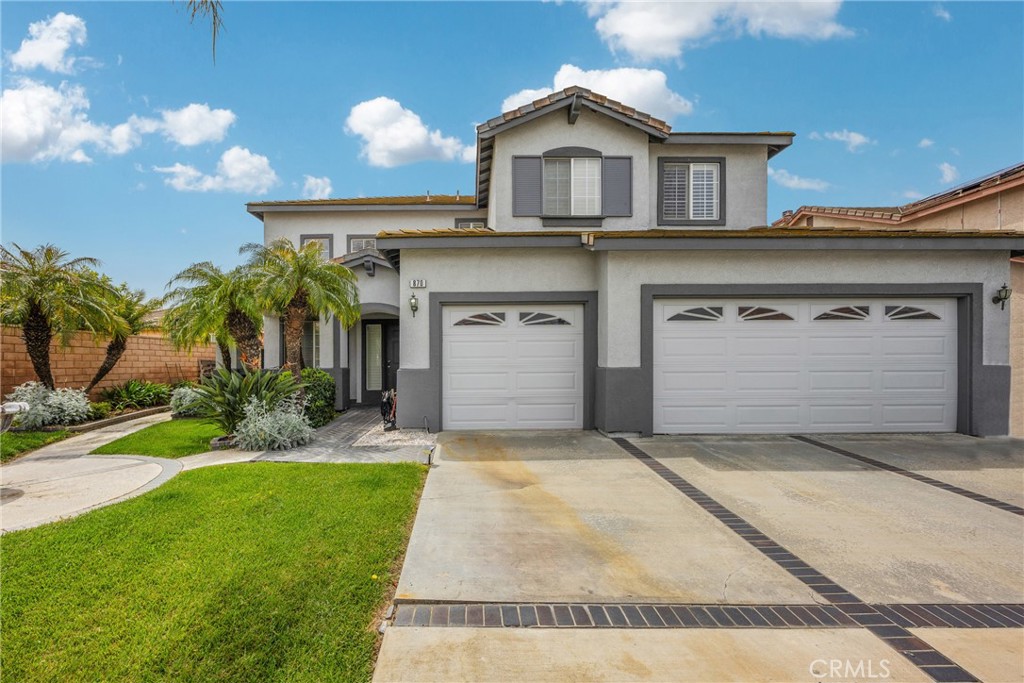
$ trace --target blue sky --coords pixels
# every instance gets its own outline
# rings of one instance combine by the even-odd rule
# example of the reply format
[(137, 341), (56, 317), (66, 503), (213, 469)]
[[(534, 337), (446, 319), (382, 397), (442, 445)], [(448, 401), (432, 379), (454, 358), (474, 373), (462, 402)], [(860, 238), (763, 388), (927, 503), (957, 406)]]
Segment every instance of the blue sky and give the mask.
[(251, 200), (442, 193), (472, 193), (474, 126), (538, 92), (576, 82), (667, 119), (677, 131), (795, 130), (795, 144), (771, 161), (768, 221), (801, 204), (884, 205), (904, 203), (1024, 160), (1024, 4), (1016, 2), (604, 3), (331, 3), (227, 2), (214, 64), (208, 24), (189, 25), (183, 3), (2, 2), (3, 162), (0, 183), (2, 241), (27, 247), (50, 241), (75, 254), (99, 257), (109, 275), (156, 295), (175, 272), (200, 259), (234, 266), (239, 244), (262, 239), (262, 225), (243, 208)]

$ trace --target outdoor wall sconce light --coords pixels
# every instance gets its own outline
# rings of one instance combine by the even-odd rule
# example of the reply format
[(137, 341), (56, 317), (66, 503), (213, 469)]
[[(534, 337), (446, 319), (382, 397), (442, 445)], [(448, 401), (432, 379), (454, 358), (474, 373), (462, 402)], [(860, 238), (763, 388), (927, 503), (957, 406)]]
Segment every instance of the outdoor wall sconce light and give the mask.
[(1003, 286), (998, 290), (996, 294), (992, 299), (992, 303), (1000, 305), (1001, 310), (1005, 309), (1005, 304), (1009, 299), (1012, 293), (1012, 289), (1009, 288), (1005, 282), (1004, 282)]
[(418, 300), (414, 292), (409, 299), (409, 306), (412, 313), (413, 317), (415, 317), (415, 315), (418, 310)]

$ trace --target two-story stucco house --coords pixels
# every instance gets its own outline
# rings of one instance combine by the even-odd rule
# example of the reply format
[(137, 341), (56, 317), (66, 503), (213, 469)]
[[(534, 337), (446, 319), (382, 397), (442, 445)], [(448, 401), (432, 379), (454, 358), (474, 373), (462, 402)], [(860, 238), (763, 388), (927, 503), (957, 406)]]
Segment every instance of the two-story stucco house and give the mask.
[[(346, 332), (333, 321), (312, 321), (307, 329), (305, 361), (332, 371), (340, 384), (339, 404), (377, 401), (383, 388), (398, 386), (400, 426), (439, 429), (600, 429), (608, 432), (679, 433), (902, 432), (951, 431), (984, 435), (1007, 434), (1010, 376), (1008, 361), (1009, 311), (991, 300), (1008, 277), (1011, 252), (1024, 250), (1024, 234), (767, 227), (767, 162), (791, 144), (793, 133), (674, 133), (666, 123), (587, 90), (570, 87), (478, 126), (475, 197), (444, 196), (251, 203), (248, 210), (264, 222), (265, 239), (321, 240), (327, 255), (352, 267), (359, 276), (363, 320)], [(280, 326), (270, 318), (265, 331), (265, 364), (275, 368), (281, 360)]]

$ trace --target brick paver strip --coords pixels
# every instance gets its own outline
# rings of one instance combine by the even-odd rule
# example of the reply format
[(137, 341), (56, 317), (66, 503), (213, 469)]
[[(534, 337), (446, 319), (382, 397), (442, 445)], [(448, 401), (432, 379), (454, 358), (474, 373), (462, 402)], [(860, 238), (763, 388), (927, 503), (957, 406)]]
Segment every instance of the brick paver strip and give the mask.
[(1024, 508), (945, 482), (933, 478), (922, 474), (904, 469), (806, 436), (798, 435), (791, 435), (792, 439), (821, 448), (842, 456), (847, 457), (883, 470), (891, 472), (976, 501), (1014, 514), (1024, 516)]
[(877, 604), (856, 603), (839, 606), (816, 604), (737, 605), (733, 604), (569, 603), (492, 603), (402, 602), (397, 605), (393, 626), (561, 628), (613, 627), (618, 628), (738, 628), (781, 629), (866, 628), (882, 638), (912, 638), (906, 628), (1019, 628), (1024, 620), (1024, 604)]
[[(724, 524), (783, 569), (798, 578), (825, 600), (841, 607), (856, 607), (858, 611), (848, 611), (854, 621), (863, 626), (892, 626), (892, 637), (882, 637), (883, 641), (936, 681), (975, 682), (979, 680), (881, 612), (864, 602), (848, 591), (835, 593), (832, 586), (839, 587), (835, 582), (820, 574), (811, 574), (812, 568), (782, 546), (631, 442), (622, 438), (612, 438), (615, 443), (645, 465), (666, 482)], [(772, 610), (788, 625), (795, 626), (802, 624), (800, 617), (785, 606), (773, 606)], [(915, 651), (927, 651), (938, 664), (934, 666), (918, 664), (909, 654)], [(708, 613), (717, 608), (723, 619), (728, 619), (720, 608), (707, 607)], [(719, 614), (715, 612), (711, 615), (721, 625)], [(907, 471), (885, 466), (902, 474)]]

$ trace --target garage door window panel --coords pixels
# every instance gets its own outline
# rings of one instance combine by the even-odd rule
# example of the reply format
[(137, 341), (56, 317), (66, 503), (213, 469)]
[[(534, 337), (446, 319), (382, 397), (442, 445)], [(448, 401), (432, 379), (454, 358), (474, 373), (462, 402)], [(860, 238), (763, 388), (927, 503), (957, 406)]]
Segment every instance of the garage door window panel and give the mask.
[(696, 322), (719, 321), (723, 319), (723, 306), (702, 306), (700, 307), (688, 308), (682, 311), (669, 316), (666, 320), (674, 322)]
[(822, 307), (812, 307), (813, 321), (862, 321), (870, 319), (870, 306), (864, 305), (851, 305), (847, 306), (830, 307), (821, 312), (815, 312)]
[(501, 326), (505, 324), (506, 316), (505, 312), (485, 312), (470, 315), (460, 319), (453, 324), (456, 326)]
[(792, 309), (784, 310), (763, 306), (751, 305), (742, 305), (738, 307), (738, 316), (741, 321), (794, 321), (795, 310)]
[(941, 318), (936, 312), (913, 306), (894, 306), (885, 306), (885, 314), (887, 320), (941, 320)]

